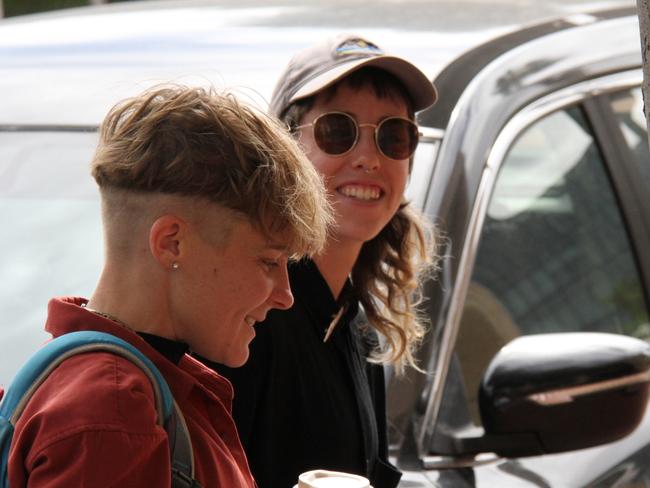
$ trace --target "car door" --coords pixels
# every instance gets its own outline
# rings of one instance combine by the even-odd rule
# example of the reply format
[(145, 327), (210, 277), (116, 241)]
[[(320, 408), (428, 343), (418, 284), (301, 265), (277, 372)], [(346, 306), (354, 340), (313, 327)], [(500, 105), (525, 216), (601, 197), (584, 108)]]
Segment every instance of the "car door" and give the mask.
[[(481, 187), (486, 202), (478, 218), (476, 248), (472, 266), (461, 270), (467, 283), (457, 335), (434, 435), (449, 436), (481, 428), (478, 390), (484, 370), (497, 351), (516, 336), (550, 332), (599, 331), (650, 339), (650, 314), (648, 306), (648, 214), (650, 157), (637, 71), (590, 81), (548, 96), (521, 110), (507, 123), (493, 146)], [(570, 486), (650, 486), (650, 423), (647, 418), (634, 434), (618, 442), (577, 452), (515, 460), (491, 459), (485, 464), (441, 471), (436, 475), (441, 486)]]

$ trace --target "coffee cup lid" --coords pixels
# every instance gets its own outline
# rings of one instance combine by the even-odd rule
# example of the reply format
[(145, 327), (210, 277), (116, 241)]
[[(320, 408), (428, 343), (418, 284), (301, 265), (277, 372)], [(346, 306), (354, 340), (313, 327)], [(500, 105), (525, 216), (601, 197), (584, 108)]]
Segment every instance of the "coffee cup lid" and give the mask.
[(299, 476), (298, 484), (293, 488), (372, 488), (367, 478), (353, 474), (341, 472), (324, 470), (319, 469), (310, 471), (303, 473)]

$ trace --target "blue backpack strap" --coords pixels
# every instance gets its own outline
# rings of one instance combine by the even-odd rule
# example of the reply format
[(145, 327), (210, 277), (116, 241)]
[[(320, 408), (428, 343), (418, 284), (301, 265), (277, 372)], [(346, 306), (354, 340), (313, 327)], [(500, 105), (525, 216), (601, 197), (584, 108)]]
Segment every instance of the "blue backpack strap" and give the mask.
[(189, 431), (181, 411), (176, 402), (174, 400), (173, 405), (173, 411), (166, 428), (168, 435), (171, 453), (172, 471), (172, 488), (201, 488), (201, 486), (194, 478), (194, 460)]
[(97, 351), (106, 351), (128, 359), (139, 367), (149, 379), (154, 390), (156, 407), (158, 414), (157, 423), (166, 429), (169, 439), (172, 470), (172, 488), (199, 487), (193, 478), (193, 458), (190, 438), (183, 416), (175, 402), (166, 381), (151, 360), (129, 343), (110, 334), (94, 331), (80, 331), (63, 335), (49, 342), (32, 356), (19, 371), (8, 388), (0, 404), (0, 488), (8, 488), (7, 471), (9, 451), (15, 425), (32, 395), (48, 376), (61, 362), (75, 354)]

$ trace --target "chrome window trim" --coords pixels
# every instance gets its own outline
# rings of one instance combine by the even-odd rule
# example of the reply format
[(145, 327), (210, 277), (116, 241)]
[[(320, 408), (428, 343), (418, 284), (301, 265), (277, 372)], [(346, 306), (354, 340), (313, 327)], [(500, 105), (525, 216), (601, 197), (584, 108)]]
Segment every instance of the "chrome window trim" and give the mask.
[(453, 290), (440, 344), (433, 349), (437, 357), (435, 373), (429, 395), (418, 438), (418, 451), (422, 460), (431, 456), (427, 448), (433, 434), (440, 410), (450, 362), (452, 357), (465, 301), (475, 261), (487, 209), (501, 164), (513, 142), (526, 128), (550, 113), (580, 102), (591, 97), (642, 85), (642, 72), (639, 68), (597, 78), (583, 82), (547, 95), (520, 109), (503, 127), (489, 152), (476, 195), (468, 227), (467, 235), (462, 248), (458, 270), (466, 272), (460, 272)]
[[(422, 460), (431, 456), (426, 447), (434, 433), (435, 425), (441, 404), (449, 366), (453, 352), (453, 346), (456, 340), (464, 302), (469, 284), (469, 279), (464, 272), (458, 279), (451, 296), (449, 311), (446, 319), (440, 344), (437, 348), (437, 365), (433, 379), (433, 383), (424, 416), (419, 441), (419, 451)], [(469, 268), (473, 269), (479, 239), (471, 236), (479, 235), (484, 218), (479, 218), (486, 213), (492, 186), (485, 189), (486, 184), (492, 185), (495, 178), (491, 175), (492, 169), (486, 166), (483, 173), (468, 226), (468, 236), (463, 247), (458, 268), (460, 270)]]

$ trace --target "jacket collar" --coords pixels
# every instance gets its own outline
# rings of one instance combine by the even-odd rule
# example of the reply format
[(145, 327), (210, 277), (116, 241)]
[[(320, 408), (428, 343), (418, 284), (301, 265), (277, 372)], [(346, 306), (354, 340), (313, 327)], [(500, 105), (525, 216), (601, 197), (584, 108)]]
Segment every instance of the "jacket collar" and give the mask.
[(48, 316), (45, 328), (54, 338), (70, 332), (88, 330), (104, 332), (111, 334), (128, 342), (138, 349), (152, 361), (164, 377), (178, 402), (188, 397), (194, 387), (199, 387), (218, 397), (230, 411), (233, 392), (230, 383), (224, 378), (206, 368), (197, 361), (185, 354), (177, 366), (170, 361), (147, 343), (144, 339), (134, 332), (109, 319), (92, 312), (84, 307), (88, 300), (80, 297), (64, 297), (51, 299), (48, 305)]

